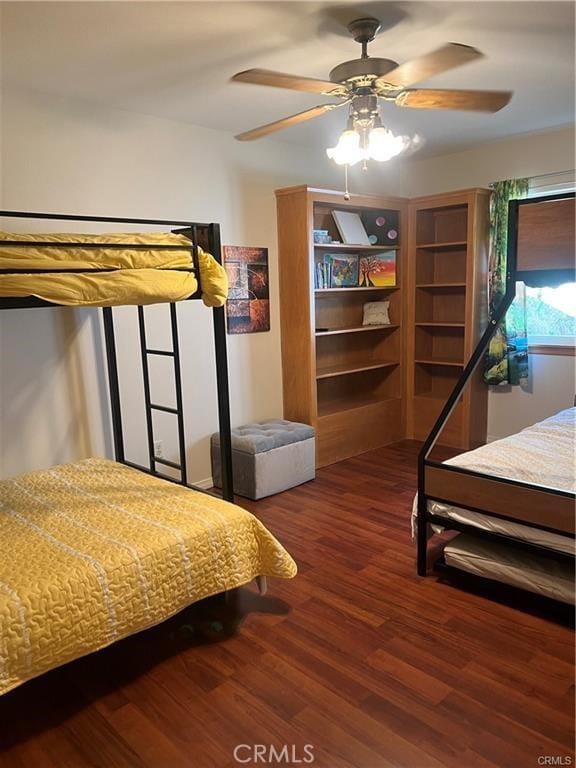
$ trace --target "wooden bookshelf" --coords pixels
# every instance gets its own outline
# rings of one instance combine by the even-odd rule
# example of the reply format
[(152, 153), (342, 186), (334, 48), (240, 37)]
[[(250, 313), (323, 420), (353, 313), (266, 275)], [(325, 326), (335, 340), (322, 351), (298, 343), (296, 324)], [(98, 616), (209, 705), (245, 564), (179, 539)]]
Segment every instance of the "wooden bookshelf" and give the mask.
[[(420, 440), (425, 439), (457, 381), (487, 322), (486, 297), (489, 191), (474, 189), (455, 193), (415, 199), (409, 204), (408, 245), (408, 309), (405, 329), (408, 366), (406, 399), (407, 409), (407, 436)], [(487, 391), (479, 371), (464, 393), (439, 440), (442, 444), (468, 449), (484, 443), (486, 435)]]
[[(302, 186), (277, 190), (284, 409), (285, 418), (312, 424), (317, 430), (317, 462), (319, 467), (407, 437), (424, 441), (454, 387), (487, 321), (486, 300), (489, 191), (476, 189), (411, 200), (371, 196), (354, 196), (346, 202), (341, 193)], [(395, 286), (316, 287), (316, 263), (326, 254), (342, 252), (360, 254), (396, 250), (397, 281)], [(313, 229), (326, 229), (334, 239), (341, 239), (331, 214), (333, 209), (395, 211), (398, 216), (398, 241), (397, 245), (363, 246), (338, 243), (319, 244), (313, 242)], [(439, 442), (466, 450), (486, 440), (487, 390), (479, 372), (455, 408)], [(389, 300), (390, 326), (362, 326), (364, 302)]]
[[(302, 186), (277, 190), (284, 409), (285, 418), (314, 425), (317, 433), (317, 465), (322, 466), (404, 438), (405, 349), (403, 344), (405, 303), (403, 278), (406, 240), (407, 201), (401, 198), (353, 195), (347, 202), (341, 193)], [(335, 288), (315, 286), (316, 262), (326, 254), (342, 252), (362, 254), (395, 251), (397, 280), (394, 286), (366, 286)], [(354, 245), (339, 243), (314, 243), (313, 229), (328, 230), (334, 240), (342, 239), (331, 214), (334, 209), (362, 212), (367, 210), (392, 211), (398, 216), (398, 242), (391, 245)], [(389, 300), (390, 326), (362, 326), (364, 302)]]

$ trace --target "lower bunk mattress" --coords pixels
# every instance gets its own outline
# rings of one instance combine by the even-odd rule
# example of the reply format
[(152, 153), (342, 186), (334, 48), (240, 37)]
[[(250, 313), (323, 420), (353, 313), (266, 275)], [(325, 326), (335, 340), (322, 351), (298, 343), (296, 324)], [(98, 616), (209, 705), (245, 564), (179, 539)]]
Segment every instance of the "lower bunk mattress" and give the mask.
[(198, 600), (246, 584), (258, 576), (293, 578), (297, 570), (293, 559), (256, 517), (238, 506), (104, 459), (90, 459), (31, 473), (0, 482), (0, 695), (44, 672), (160, 622)]
[(560, 561), (545, 553), (537, 553), (516, 548), (507, 543), (488, 541), (469, 534), (460, 534), (444, 547), (444, 560), (447, 565), (472, 574), (516, 587), (572, 605), (575, 599), (574, 564), (568, 557)]

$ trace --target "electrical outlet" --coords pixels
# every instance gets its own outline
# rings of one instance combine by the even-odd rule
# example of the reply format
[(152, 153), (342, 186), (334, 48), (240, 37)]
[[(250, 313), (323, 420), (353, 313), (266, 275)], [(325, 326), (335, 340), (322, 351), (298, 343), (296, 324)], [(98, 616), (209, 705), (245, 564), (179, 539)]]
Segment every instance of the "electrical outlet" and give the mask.
[(163, 444), (162, 440), (158, 440), (154, 441), (154, 452), (155, 456), (159, 458), (163, 458)]

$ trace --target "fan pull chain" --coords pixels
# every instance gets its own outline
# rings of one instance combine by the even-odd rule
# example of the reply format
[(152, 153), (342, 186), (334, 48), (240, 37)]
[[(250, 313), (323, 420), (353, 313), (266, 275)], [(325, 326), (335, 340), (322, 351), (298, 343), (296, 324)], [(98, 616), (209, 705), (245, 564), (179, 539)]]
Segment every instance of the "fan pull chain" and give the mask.
[(347, 201), (351, 200), (350, 199), (350, 193), (348, 187), (348, 164), (344, 164), (345, 176), (345, 186), (344, 199)]

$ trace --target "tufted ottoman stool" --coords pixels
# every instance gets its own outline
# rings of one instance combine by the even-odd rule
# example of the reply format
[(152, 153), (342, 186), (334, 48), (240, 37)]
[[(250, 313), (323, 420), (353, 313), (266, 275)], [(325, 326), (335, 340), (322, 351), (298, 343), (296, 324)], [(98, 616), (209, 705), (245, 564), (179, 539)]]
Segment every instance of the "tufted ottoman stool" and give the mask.
[[(234, 491), (239, 495), (255, 500), (275, 494), (313, 479), (315, 475), (315, 431), (310, 425), (275, 419), (247, 425), (232, 429), (232, 444)], [(216, 487), (221, 487), (220, 455), (219, 450), (220, 443), (218, 433), (211, 436), (211, 454), (213, 481)]]

